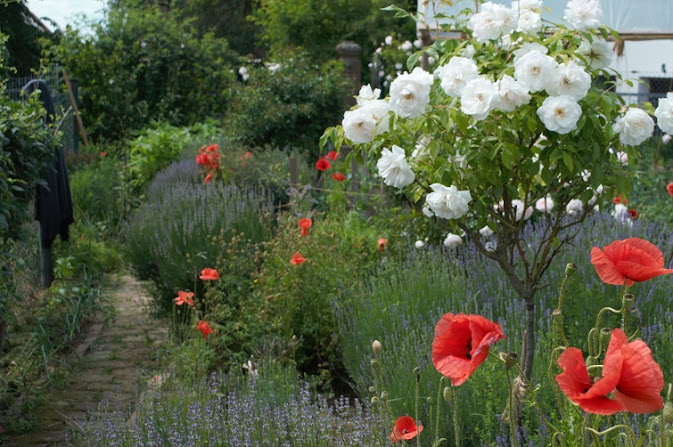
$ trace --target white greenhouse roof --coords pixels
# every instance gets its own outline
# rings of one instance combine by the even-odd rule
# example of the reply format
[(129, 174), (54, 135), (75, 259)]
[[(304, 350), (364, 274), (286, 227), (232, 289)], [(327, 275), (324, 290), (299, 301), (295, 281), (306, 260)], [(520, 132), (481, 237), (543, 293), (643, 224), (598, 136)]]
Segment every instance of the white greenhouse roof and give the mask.
[[(601, 0), (600, 3), (603, 10), (603, 23), (621, 34), (646, 34), (673, 35), (673, 0)], [(548, 8), (552, 12), (543, 12), (543, 18), (557, 23), (561, 23), (568, 0), (544, 0), (543, 7)], [(454, 15), (465, 8), (475, 9), (475, 0), (468, 0), (456, 1), (454, 6), (440, 5), (440, 0), (434, 0), (438, 5), (438, 12), (448, 15)], [(425, 14), (429, 28), (436, 29), (433, 11), (433, 0), (418, 0), (418, 11)], [(511, 0), (491, 0), (492, 2), (507, 5), (511, 4)], [(439, 23), (447, 23), (448, 19), (440, 19)]]

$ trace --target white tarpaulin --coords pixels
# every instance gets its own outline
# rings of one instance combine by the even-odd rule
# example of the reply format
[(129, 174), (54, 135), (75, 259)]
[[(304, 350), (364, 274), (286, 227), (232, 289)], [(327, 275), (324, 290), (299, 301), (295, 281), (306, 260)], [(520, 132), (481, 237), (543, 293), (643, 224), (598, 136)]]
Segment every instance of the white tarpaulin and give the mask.
[[(673, 0), (601, 0), (600, 3), (603, 10), (603, 23), (623, 34), (673, 34)], [(542, 17), (555, 23), (561, 23), (568, 0), (544, 0), (543, 6), (551, 10), (551, 14), (544, 12)], [(442, 4), (438, 8), (438, 12), (448, 15), (454, 15), (463, 9), (470, 8), (474, 10), (476, 3), (472, 0), (457, 1), (453, 8)], [(425, 0), (418, 0), (418, 11), (426, 14), (426, 20), (430, 29), (435, 28), (435, 22), (433, 11), (432, 0), (428, 2), (427, 6), (423, 6)], [(512, 1), (498, 0), (491, 1), (509, 6)], [(439, 23), (447, 23), (448, 19), (440, 19)], [(441, 3), (437, 0), (437, 4)]]

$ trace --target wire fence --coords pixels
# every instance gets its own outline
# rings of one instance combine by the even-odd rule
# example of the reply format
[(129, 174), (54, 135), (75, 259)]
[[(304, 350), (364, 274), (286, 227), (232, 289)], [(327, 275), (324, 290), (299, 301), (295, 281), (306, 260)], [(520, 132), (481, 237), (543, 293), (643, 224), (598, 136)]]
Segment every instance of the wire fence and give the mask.
[[(26, 94), (22, 93), (22, 89), (29, 81), (40, 79), (45, 81), (49, 87), (56, 114), (54, 122), (59, 126), (58, 130), (61, 134), (61, 142), (65, 151), (72, 153), (77, 152), (79, 140), (77, 126), (69, 96), (61, 71), (61, 67), (57, 66), (51, 66), (43, 73), (29, 76), (9, 78), (6, 85), (5, 94), (11, 99), (17, 101), (24, 100)], [(76, 83), (73, 82), (73, 92), (77, 101), (77, 92)]]

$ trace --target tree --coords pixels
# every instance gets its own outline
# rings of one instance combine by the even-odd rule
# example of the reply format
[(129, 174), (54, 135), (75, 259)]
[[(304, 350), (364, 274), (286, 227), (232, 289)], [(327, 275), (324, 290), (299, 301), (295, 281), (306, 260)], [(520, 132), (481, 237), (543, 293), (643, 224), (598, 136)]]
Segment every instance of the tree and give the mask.
[(9, 56), (7, 60), (7, 66), (14, 67), (18, 76), (25, 76), (30, 74), (32, 70), (38, 69), (40, 65), (40, 58), (41, 46), (38, 39), (49, 36), (38, 25), (30, 12), (26, 6), (24, 0), (8, 2), (0, 2), (0, 32), (8, 36), (8, 40), (6, 44)]

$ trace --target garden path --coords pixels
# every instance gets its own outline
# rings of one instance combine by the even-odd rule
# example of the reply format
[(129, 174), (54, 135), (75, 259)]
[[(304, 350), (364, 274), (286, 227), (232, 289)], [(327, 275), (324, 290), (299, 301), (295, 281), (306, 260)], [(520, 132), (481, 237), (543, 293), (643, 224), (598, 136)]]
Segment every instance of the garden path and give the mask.
[(46, 404), (34, 412), (40, 431), (25, 434), (9, 440), (8, 446), (52, 447), (64, 445), (68, 429), (78, 427), (85, 419), (87, 411), (98, 411), (102, 402), (114, 397), (124, 404), (131, 405), (141, 384), (147, 382), (167, 334), (166, 328), (162, 325), (153, 323), (153, 319), (148, 312), (149, 298), (139, 281), (127, 275), (123, 275), (114, 279), (112, 285), (101, 292), (115, 308), (114, 317), (106, 321), (102, 315), (96, 318), (83, 336), (73, 358), (72, 372), (68, 378), (68, 385), (62, 390), (55, 391), (45, 398)]

